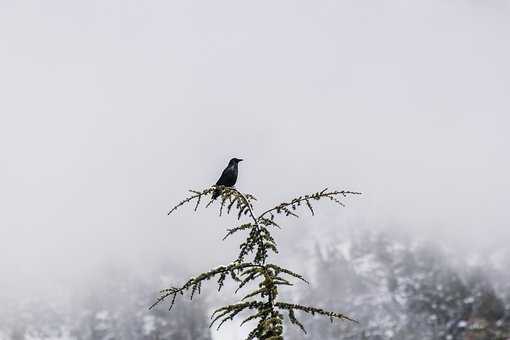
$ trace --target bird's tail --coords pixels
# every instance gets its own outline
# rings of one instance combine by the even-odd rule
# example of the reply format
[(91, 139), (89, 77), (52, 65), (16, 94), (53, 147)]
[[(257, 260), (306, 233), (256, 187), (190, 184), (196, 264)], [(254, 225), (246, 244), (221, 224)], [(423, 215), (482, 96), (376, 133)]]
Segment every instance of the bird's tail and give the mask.
[(213, 193), (212, 196), (212, 198), (213, 200), (217, 198), (221, 193), (220, 189), (216, 188)]

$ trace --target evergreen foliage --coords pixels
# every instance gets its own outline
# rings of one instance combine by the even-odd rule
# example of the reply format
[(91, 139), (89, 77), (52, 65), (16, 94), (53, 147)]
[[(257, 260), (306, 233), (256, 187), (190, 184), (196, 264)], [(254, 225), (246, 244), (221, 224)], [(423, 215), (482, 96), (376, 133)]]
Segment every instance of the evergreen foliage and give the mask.
[[(170, 309), (174, 306), (177, 296), (189, 293), (190, 299), (201, 292), (202, 284), (214, 278), (217, 279), (218, 291), (221, 290), (227, 277), (237, 284), (236, 292), (244, 288), (255, 286), (253, 290), (247, 292), (238, 303), (223, 306), (213, 312), (210, 326), (215, 325), (218, 329), (226, 322), (238, 317), (240, 313), (248, 312), (249, 316), (244, 319), (241, 324), (256, 320), (256, 325), (250, 332), (247, 339), (283, 340), (284, 312), (288, 317), (289, 321), (306, 333), (305, 327), (296, 317), (295, 312), (299, 311), (312, 315), (327, 316), (332, 323), (335, 319), (357, 322), (343, 314), (329, 311), (315, 307), (285, 302), (279, 299), (279, 289), (283, 286), (293, 286), (292, 279), (307, 282), (300, 274), (270, 262), (270, 255), (278, 253), (277, 243), (271, 234), (272, 228), (281, 228), (277, 216), (299, 216), (299, 208), (304, 207), (314, 216), (313, 202), (326, 199), (343, 206), (340, 199), (361, 193), (348, 191), (331, 191), (327, 189), (312, 194), (301, 196), (279, 204), (257, 215), (254, 210), (253, 202), (257, 200), (253, 195), (241, 193), (234, 188), (221, 186), (198, 191), (191, 190), (192, 195), (175, 205), (168, 214), (172, 213), (184, 205), (194, 203), (195, 212), (204, 200), (209, 199), (206, 208), (219, 201), (219, 215), (228, 214), (236, 214), (240, 224), (227, 230), (224, 240), (236, 233), (244, 232), (247, 236), (240, 246), (239, 254), (232, 263), (212, 269), (188, 280), (184, 285), (161, 290), (161, 295), (150, 308), (155, 306), (165, 300), (170, 300)], [(222, 191), (218, 200), (213, 200), (210, 196), (218, 188)]]

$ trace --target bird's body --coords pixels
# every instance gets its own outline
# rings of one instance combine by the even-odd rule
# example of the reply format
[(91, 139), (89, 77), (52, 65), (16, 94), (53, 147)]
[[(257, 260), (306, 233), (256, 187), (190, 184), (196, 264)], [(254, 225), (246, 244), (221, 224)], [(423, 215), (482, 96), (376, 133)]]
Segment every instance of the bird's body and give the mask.
[[(220, 177), (215, 185), (218, 186), (223, 186), (230, 187), (234, 186), (237, 180), (238, 174), (238, 163), (243, 159), (232, 158), (227, 166), (223, 171)], [(212, 199), (216, 199), (221, 193), (220, 189), (215, 189), (212, 196)]]

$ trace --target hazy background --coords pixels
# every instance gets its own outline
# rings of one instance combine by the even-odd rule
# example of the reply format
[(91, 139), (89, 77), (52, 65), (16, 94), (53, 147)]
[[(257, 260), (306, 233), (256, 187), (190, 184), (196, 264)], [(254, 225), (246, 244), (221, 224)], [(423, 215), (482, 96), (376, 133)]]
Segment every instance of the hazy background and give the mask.
[(203, 188), (214, 183), (230, 157), (242, 157), (238, 189), (256, 194), (264, 207), (297, 194), (327, 187), (362, 191), (364, 196), (349, 201), (347, 209), (323, 209), (322, 220), (305, 220), (277, 235), (284, 245), (301, 237), (290, 230), (329, 228), (341, 224), (380, 228), (389, 225), (453, 245), (466, 252), (507, 246), (510, 239), (508, 199), (510, 164), (510, 2), (501, 0), (471, 1), (198, 1), (1, 1), (0, 6), (0, 268), (0, 289), (3, 295), (37, 294), (58, 282), (72, 290), (92, 278), (106, 264), (124, 265), (135, 275), (145, 276), (157, 263), (178, 264), (195, 272), (231, 259), (236, 245), (218, 242), (230, 220), (214, 219), (214, 211), (195, 215), (186, 208), (171, 217), (165, 216), (171, 204), (181, 199), (189, 188)]

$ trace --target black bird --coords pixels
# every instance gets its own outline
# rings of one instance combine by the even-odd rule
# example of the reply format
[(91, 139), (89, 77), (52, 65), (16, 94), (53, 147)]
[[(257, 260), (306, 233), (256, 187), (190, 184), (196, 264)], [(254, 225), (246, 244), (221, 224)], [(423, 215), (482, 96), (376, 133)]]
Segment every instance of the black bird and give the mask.
[[(242, 161), (242, 159), (232, 158), (229, 162), (227, 167), (223, 171), (220, 177), (216, 183), (216, 186), (225, 186), (230, 187), (234, 186), (237, 180), (238, 174), (238, 163)], [(216, 199), (221, 193), (220, 189), (215, 189), (212, 196), (212, 199)]]

